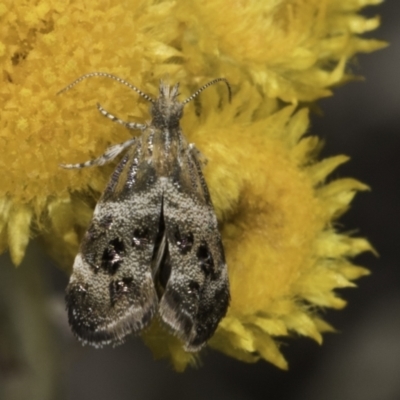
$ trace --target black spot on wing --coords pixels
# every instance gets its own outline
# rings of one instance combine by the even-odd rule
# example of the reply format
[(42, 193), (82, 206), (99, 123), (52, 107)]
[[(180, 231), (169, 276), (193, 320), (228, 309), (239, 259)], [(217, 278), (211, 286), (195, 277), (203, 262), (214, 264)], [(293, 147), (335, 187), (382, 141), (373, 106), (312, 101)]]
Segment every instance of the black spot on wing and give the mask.
[(98, 223), (99, 227), (103, 230), (107, 230), (110, 229), (113, 222), (113, 216), (109, 214), (108, 214), (106, 215), (105, 215), (100, 219)]
[(173, 234), (174, 235), (175, 243), (178, 248), (179, 252), (183, 255), (185, 255), (190, 252), (193, 246), (194, 241), (194, 237), (192, 233), (191, 232), (185, 233), (181, 233), (179, 227), (176, 227)]
[(113, 306), (123, 295), (128, 295), (132, 291), (133, 285), (133, 278), (131, 277), (127, 277), (111, 282), (109, 286), (110, 296), (111, 305)]
[(189, 289), (188, 294), (193, 294), (197, 296), (199, 292), (200, 288), (200, 287), (199, 283), (193, 280), (189, 282)]
[(208, 276), (213, 275), (215, 271), (215, 267), (213, 258), (208, 246), (206, 242), (202, 242), (198, 248), (196, 254), (197, 257), (199, 262), (200, 267), (206, 276)]
[(150, 242), (151, 238), (151, 236), (150, 232), (148, 228), (135, 228), (133, 234), (132, 242), (132, 246), (138, 248), (143, 248), (147, 246)]
[(104, 249), (101, 261), (101, 268), (110, 274), (114, 274), (122, 263), (124, 258), (125, 252), (125, 247), (123, 242), (120, 238), (115, 238), (109, 242), (107, 247)]

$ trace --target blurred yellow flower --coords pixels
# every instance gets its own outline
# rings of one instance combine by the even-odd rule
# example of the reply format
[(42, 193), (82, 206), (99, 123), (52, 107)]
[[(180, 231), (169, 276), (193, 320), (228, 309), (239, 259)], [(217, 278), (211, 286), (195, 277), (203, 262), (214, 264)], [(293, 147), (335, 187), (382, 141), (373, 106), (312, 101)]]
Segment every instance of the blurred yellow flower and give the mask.
[[(0, 189), (0, 250), (8, 249), (16, 266), (21, 262), (30, 237), (40, 235), (49, 253), (65, 268), (70, 268), (81, 237), (90, 220), (93, 207), (106, 182), (112, 167), (95, 168), (73, 172), (60, 169), (58, 164), (80, 162), (102, 154), (107, 145), (125, 141), (130, 134), (121, 127), (112, 125), (97, 113), (95, 103), (99, 102), (121, 118), (140, 122), (148, 118), (148, 104), (122, 86), (102, 78), (87, 80), (69, 93), (56, 97), (55, 93), (78, 76), (91, 71), (106, 71), (127, 79), (147, 93), (155, 96), (160, 78), (168, 78), (169, 83), (181, 82), (183, 97), (213, 78), (223, 76), (229, 79), (234, 91), (233, 104), (226, 104), (223, 88), (214, 87), (203, 93), (196, 104), (188, 106), (182, 124), (189, 141), (194, 142), (209, 161), (204, 171), (221, 226), (229, 270), (232, 300), (228, 313), (209, 345), (246, 362), (263, 358), (284, 369), (286, 363), (274, 339), (295, 332), (321, 342), (321, 333), (332, 328), (318, 316), (317, 307), (343, 307), (345, 303), (333, 290), (354, 285), (351, 281), (367, 273), (365, 269), (353, 265), (349, 259), (371, 248), (368, 241), (337, 232), (333, 223), (348, 207), (355, 193), (367, 187), (354, 179), (342, 179), (326, 183), (327, 175), (348, 158), (340, 156), (318, 161), (319, 139), (314, 136), (304, 136), (308, 128), (307, 108), (298, 108), (299, 102), (313, 101), (331, 94), (331, 87), (353, 77), (346, 67), (356, 53), (373, 51), (384, 46), (382, 42), (362, 38), (360, 34), (378, 27), (379, 19), (362, 17), (358, 12), (364, 6), (378, 4), (381, 0), (276, 0), (229, 2), (224, 0), (164, 1), (141, 0), (89, 2), (47, 0), (36, 4), (6, 1), (1, 4), (0, 58), (3, 69), (3, 81), (0, 90), (2, 106), (0, 142), (2, 146)], [(179, 343), (155, 323), (143, 336), (156, 355), (170, 357), (176, 369), (183, 370), (196, 356), (184, 352)]]

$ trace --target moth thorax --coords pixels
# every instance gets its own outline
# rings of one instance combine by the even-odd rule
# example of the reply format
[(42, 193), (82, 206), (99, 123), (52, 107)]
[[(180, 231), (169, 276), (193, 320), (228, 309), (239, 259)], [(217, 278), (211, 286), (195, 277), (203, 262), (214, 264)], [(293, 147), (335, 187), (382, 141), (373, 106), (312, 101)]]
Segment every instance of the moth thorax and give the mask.
[(166, 128), (170, 129), (179, 127), (179, 122), (182, 117), (183, 113), (183, 105), (177, 101), (166, 98), (161, 97), (151, 106), (151, 112), (153, 119), (153, 125), (162, 128)]

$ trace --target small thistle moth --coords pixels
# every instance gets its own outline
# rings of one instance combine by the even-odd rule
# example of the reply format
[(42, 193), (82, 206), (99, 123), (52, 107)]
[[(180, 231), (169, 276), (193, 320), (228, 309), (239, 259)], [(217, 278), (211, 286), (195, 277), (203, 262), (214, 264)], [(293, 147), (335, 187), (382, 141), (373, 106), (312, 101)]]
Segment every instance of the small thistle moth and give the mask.
[(227, 85), (230, 99), (231, 93), (229, 84), (225, 78), (216, 79), (203, 86), (183, 102), (177, 101), (179, 84), (170, 86), (161, 81), (157, 100), (152, 98), (124, 80), (106, 73), (95, 72), (82, 76), (58, 93), (68, 90), (86, 78), (96, 76), (111, 78), (129, 87), (150, 102), (151, 123), (143, 124), (123, 121), (108, 112), (98, 104), (99, 111), (106, 117), (132, 130), (140, 130), (140, 136), (110, 147), (98, 158), (79, 164), (62, 164), (68, 169), (102, 165), (112, 160), (126, 149), (126, 153), (117, 166), (95, 208), (92, 220), (81, 244), (66, 291), (66, 301), (69, 323), (74, 333), (83, 343), (99, 347), (105, 345), (122, 343), (126, 335), (143, 331), (156, 315), (183, 343), (186, 351), (199, 351), (215, 331), (221, 319), (225, 316), (230, 298), (228, 277), (223, 248), (215, 214), (207, 186), (203, 176), (200, 154), (193, 144), (189, 144), (181, 131), (180, 124), (184, 106), (209, 86), (222, 81)]

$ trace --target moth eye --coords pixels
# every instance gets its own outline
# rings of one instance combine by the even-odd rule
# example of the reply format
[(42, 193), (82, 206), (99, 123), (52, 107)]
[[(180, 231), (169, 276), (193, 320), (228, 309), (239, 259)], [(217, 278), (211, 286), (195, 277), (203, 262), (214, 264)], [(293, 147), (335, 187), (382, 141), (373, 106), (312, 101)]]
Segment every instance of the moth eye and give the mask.
[(136, 228), (133, 233), (132, 245), (136, 247), (141, 247), (145, 246), (150, 242), (150, 238), (149, 231), (147, 228), (142, 229), (138, 228)]
[(178, 227), (174, 233), (175, 241), (176, 239), (176, 244), (181, 254), (184, 255), (188, 253), (192, 248), (193, 247), (194, 239), (193, 234), (190, 232), (186, 234), (181, 234)]
[(214, 262), (212, 256), (206, 243), (202, 243), (199, 247), (196, 254), (198, 259), (199, 259), (201, 269), (202, 269), (206, 276), (207, 275), (208, 275), (214, 271)]
[(109, 287), (111, 303), (114, 304), (122, 295), (130, 292), (133, 280), (133, 278), (129, 277), (118, 280), (112, 281)]
[(101, 267), (111, 274), (114, 274), (123, 261), (123, 257), (125, 252), (125, 247), (123, 242), (118, 238), (117, 238), (110, 241), (106, 249), (104, 250), (102, 258), (102, 262)]

